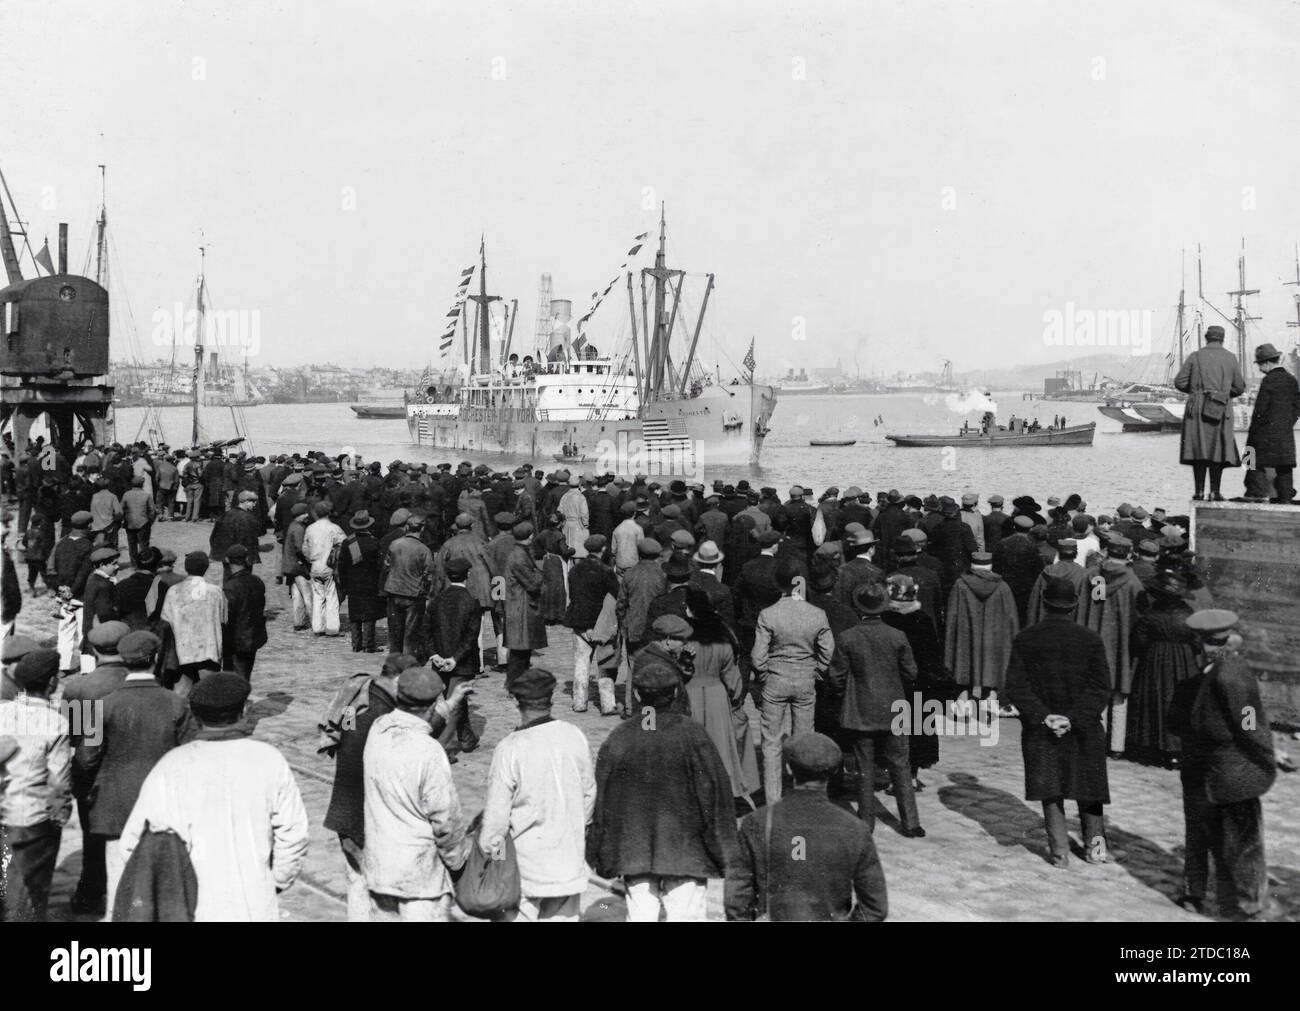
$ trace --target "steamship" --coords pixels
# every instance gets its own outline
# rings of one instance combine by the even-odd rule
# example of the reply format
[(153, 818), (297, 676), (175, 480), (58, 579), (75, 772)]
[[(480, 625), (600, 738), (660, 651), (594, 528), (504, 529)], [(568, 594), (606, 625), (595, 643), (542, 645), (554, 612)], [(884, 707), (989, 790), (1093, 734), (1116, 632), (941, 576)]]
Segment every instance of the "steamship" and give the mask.
[(479, 293), (468, 297), (479, 305), (475, 339), (471, 341), (465, 315), (461, 316), (465, 362), (431, 377), (421, 395), (409, 401), (406, 414), (411, 437), (417, 444), (471, 455), (503, 454), (535, 460), (559, 459), (621, 474), (637, 472), (697, 477), (704, 466), (756, 466), (778, 396), (776, 387), (754, 383), (752, 357), (746, 360), (747, 371), (726, 382), (702, 367), (695, 353), (715, 276), (710, 275), (684, 356), (674, 360), (674, 327), (688, 325), (679, 311), (686, 272), (666, 266), (666, 227), (662, 213), (655, 267), (641, 270), (642, 301), (639, 328), (631, 272), (627, 274), (631, 339), (625, 354), (602, 353), (580, 334), (573, 340), (569, 325), (571, 301), (552, 300), (550, 333), (538, 335), (535, 347), (523, 354), (511, 353), (509, 333), (500, 333), (494, 355), (489, 305), (499, 297), (487, 294), (486, 254), (480, 249)]

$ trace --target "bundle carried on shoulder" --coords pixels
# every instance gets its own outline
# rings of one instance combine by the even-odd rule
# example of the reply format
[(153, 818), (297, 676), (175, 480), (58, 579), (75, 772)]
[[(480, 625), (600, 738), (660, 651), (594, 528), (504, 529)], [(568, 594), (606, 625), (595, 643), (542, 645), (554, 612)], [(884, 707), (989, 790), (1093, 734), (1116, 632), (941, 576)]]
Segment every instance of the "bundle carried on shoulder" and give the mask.
[(319, 738), (317, 752), (333, 757), (339, 745), (342, 732), (355, 726), (355, 719), (368, 708), (368, 690), (373, 676), (365, 673), (356, 673), (349, 676), (339, 687), (318, 721)]

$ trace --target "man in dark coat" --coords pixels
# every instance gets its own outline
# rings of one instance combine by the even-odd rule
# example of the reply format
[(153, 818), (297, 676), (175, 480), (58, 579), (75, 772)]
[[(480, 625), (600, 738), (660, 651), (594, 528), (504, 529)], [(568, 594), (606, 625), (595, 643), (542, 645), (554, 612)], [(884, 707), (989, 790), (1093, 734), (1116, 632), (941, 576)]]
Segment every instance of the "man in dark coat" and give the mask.
[(748, 677), (749, 665), (748, 659), (754, 644), (756, 622), (762, 610), (779, 600), (782, 594), (775, 581), (776, 551), (782, 537), (775, 529), (761, 532), (756, 539), (761, 553), (743, 564), (733, 590), (737, 608), (738, 630), (741, 644), (740, 661), (742, 668)]
[[(831, 738), (818, 732), (787, 740), (783, 748), (785, 760), (794, 773), (795, 787), (776, 803), (746, 816), (739, 827), (739, 858), (728, 873), (725, 891), (727, 920), (753, 920), (764, 912), (771, 921), (883, 921), (888, 909), (885, 881), (870, 829), (827, 798), (827, 779), (842, 763), (842, 752)], [(779, 841), (804, 839), (805, 845), (796, 849)]]
[(627, 890), (627, 919), (631, 922), (656, 922), (664, 911), (669, 921), (704, 921), (706, 914), (707, 879), (724, 877), (738, 859), (735, 813), (730, 777), (704, 726), (671, 708), (681, 688), (680, 672), (673, 664), (658, 661), (638, 663), (631, 679), (638, 701), (634, 716), (614, 729), (599, 750), (596, 764), (597, 800), (587, 835), (587, 861), (602, 877), (623, 877)]
[(1004, 499), (1002, 495), (994, 495), (989, 497), (990, 511), (983, 516), (984, 536), (984, 544), (982, 550), (992, 553), (996, 551), (997, 546), (1002, 538), (1006, 517), (1002, 510)]
[(874, 538), (882, 547), (877, 559), (879, 565), (887, 571), (894, 565), (892, 547), (896, 540), (911, 524), (903, 505), (905, 499), (897, 489), (888, 492), (886, 501), (879, 511), (871, 528)]
[(782, 505), (788, 517), (788, 525), (785, 531), (786, 536), (801, 550), (807, 555), (813, 550), (812, 529), (816, 511), (804, 500), (805, 491), (800, 485), (790, 487), (788, 500)]
[(928, 551), (930, 555), (938, 559), (941, 564), (940, 576), (942, 591), (946, 597), (957, 578), (970, 570), (971, 556), (979, 550), (971, 527), (960, 519), (960, 508), (954, 500), (946, 496), (939, 501), (941, 520), (930, 533)]
[(858, 586), (868, 583), (883, 583), (886, 574), (871, 560), (877, 555), (879, 547), (871, 532), (859, 524), (850, 524), (844, 528), (842, 546), (845, 561), (838, 569), (834, 593), (837, 600), (848, 609), (853, 607), (854, 593)]
[[(214, 524), (210, 539), (210, 558), (214, 561), (225, 561), (230, 547), (238, 543), (246, 549), (248, 565), (254, 566), (258, 563), (260, 555), (258, 544), (260, 538), (266, 529), (265, 523), (257, 511), (258, 500), (255, 493), (246, 490), (238, 493), (236, 507), (220, 515)], [(222, 572), (229, 572), (228, 565)]]
[(625, 651), (629, 657), (641, 648), (649, 639), (649, 627), (646, 616), (650, 603), (667, 590), (667, 580), (658, 558), (661, 548), (658, 541), (648, 538), (638, 543), (638, 563), (624, 573), (617, 598), (616, 613), (618, 628), (623, 637)]
[(1035, 583), (1044, 567), (1044, 560), (1029, 532), (1034, 525), (1027, 515), (1020, 515), (1014, 520), (1015, 532), (1002, 538), (993, 554), (993, 571), (1004, 577), (1015, 598), (1018, 618), (1021, 627), (1025, 627), (1029, 602)]
[(346, 601), (351, 632), (351, 647), (353, 652), (376, 652), (376, 621), (386, 616), (386, 603), (380, 592), (380, 576), (381, 560), (379, 540), (373, 535), (374, 519), (366, 510), (360, 509), (349, 520), (350, 534), (340, 548), (338, 559), (338, 590), (340, 603)]
[[(599, 619), (607, 596), (618, 598), (619, 584), (612, 568), (605, 559), (607, 540), (603, 535), (593, 534), (585, 541), (586, 555), (573, 563), (567, 578), (569, 598), (564, 624), (574, 632), (573, 707), (574, 712), (586, 712), (592, 661), (597, 645), (590, 636)], [(599, 683), (601, 715), (611, 715), (615, 712), (613, 679), (601, 676)]]
[(1275, 470), (1273, 503), (1290, 504), (1295, 494), (1293, 474), (1296, 463), (1294, 425), (1300, 418), (1300, 386), (1295, 378), (1281, 366), (1280, 354), (1270, 342), (1256, 347), (1255, 360), (1263, 375), (1257, 394), (1246, 443), (1254, 452), (1253, 470), (1261, 471), (1271, 468)]
[(852, 742), (859, 769), (858, 816), (871, 831), (874, 827), (874, 781), (877, 762), (887, 768), (897, 801), (902, 834), (914, 838), (925, 837), (916, 806), (908, 749), (908, 735), (893, 732), (895, 703), (908, 698), (903, 683), (917, 680), (917, 666), (905, 634), (880, 620), (890, 608), (889, 594), (881, 583), (859, 585), (854, 596), (854, 605), (863, 621), (838, 637), (828, 677), (843, 699), (839, 723)]
[[(1195, 499), (1223, 501), (1220, 485), (1223, 468), (1240, 466), (1240, 456), (1235, 439), (1231, 399), (1239, 396), (1246, 390), (1246, 384), (1237, 358), (1223, 347), (1224, 331), (1222, 326), (1215, 325), (1207, 328), (1204, 335), (1206, 345), (1187, 356), (1174, 381), (1176, 389), (1188, 394), (1183, 416), (1180, 461), (1194, 468)], [(1210, 494), (1204, 495), (1207, 472), (1210, 480)]]
[[(428, 627), (427, 642), (434, 668), (443, 677), (449, 700), (461, 685), (470, 686), (481, 670), (481, 655), (478, 643), (483, 614), (478, 602), (466, 586), (471, 566), (467, 560), (459, 558), (449, 561), (445, 574), (448, 583), (433, 599), (424, 617)], [(453, 734), (462, 752), (472, 752), (478, 747), (479, 739), (470, 722), (468, 697), (461, 691), (461, 698), (439, 739), (444, 748), (449, 748)]]
[(212, 519), (225, 512), (227, 485), (227, 467), (219, 455), (211, 455), (202, 470), (203, 498), (203, 517)]
[(959, 578), (954, 586), (945, 610), (945, 666), (952, 671), (957, 684), (970, 687), (973, 697), (980, 698), (987, 694), (1003, 695), (1011, 641), (1020, 630), (1014, 596), (1004, 579), (992, 570), (992, 558), (986, 551), (973, 556), (971, 572)]
[(728, 627), (735, 631), (736, 623), (734, 596), (730, 588), (718, 578), (718, 567), (725, 562), (725, 556), (716, 543), (706, 540), (701, 543), (691, 558), (695, 568), (690, 580), (692, 585), (704, 591), (718, 615)]
[(55, 545), (52, 561), (54, 587), (69, 586), (74, 600), (82, 600), (87, 580), (93, 569), (91, 555), (94, 549), (88, 531), (91, 521), (90, 512), (79, 510), (70, 517), (70, 529)]
[(1069, 580), (1052, 579), (1042, 595), (1049, 615), (1040, 623), (1018, 634), (1013, 642), (1007, 677), (1007, 695), (1020, 712), (1027, 801), (1042, 801), (1052, 866), (1068, 867), (1069, 845), (1064, 808), (1066, 798), (1077, 801), (1087, 862), (1100, 863), (1107, 861), (1103, 805), (1109, 802), (1106, 762), (1106, 734), (1100, 721), (1110, 696), (1110, 673), (1100, 636), (1071, 620), (1077, 597)]
[(646, 614), (646, 624), (653, 625), (655, 619), (665, 614), (673, 614), (686, 619), (686, 593), (694, 574), (689, 559), (684, 553), (675, 551), (662, 566), (667, 582), (667, 586), (664, 592), (650, 602)]
[(1077, 542), (1072, 538), (1065, 538), (1058, 542), (1058, 560), (1041, 571), (1034, 584), (1027, 609), (1026, 628), (1036, 624), (1046, 616), (1046, 608), (1042, 599), (1048, 580), (1058, 578), (1067, 580), (1076, 592), (1076, 607), (1071, 615), (1072, 619), (1081, 624), (1086, 624), (1086, 604), (1090, 589), (1086, 571), (1077, 561)]
[(1238, 650), (1240, 638), (1232, 634), (1238, 619), (1232, 611), (1202, 610), (1189, 617), (1186, 624), (1200, 635), (1209, 664), (1203, 675), (1181, 684), (1170, 707), (1171, 724), (1182, 740), (1182, 777), (1186, 826), (1185, 893), (1180, 902), (1202, 912), (1210, 854), (1214, 859), (1219, 889), (1221, 916), (1250, 920), (1262, 916), (1268, 896), (1261, 799), (1276, 778), (1276, 761), (1269, 721), (1264, 710), (1256, 677)]
[(250, 680), (257, 651), (267, 643), (265, 608), (265, 586), (261, 578), (253, 574), (247, 550), (242, 544), (236, 544), (227, 549), (226, 559), (231, 574), (222, 584), (227, 603), (227, 619), (222, 629), (223, 669), (237, 673)]
[(894, 571), (888, 574), (900, 573), (911, 578), (917, 587), (917, 600), (923, 611), (932, 618), (941, 641), (943, 637), (946, 600), (939, 575), (931, 569), (920, 564), (920, 555), (916, 542), (907, 536), (901, 536), (895, 541), (893, 555), (895, 562)]
[(1099, 559), (1085, 570), (1089, 586), (1083, 609), (1084, 623), (1101, 636), (1111, 671), (1112, 699), (1107, 715), (1110, 750), (1117, 755), (1125, 750), (1128, 697), (1131, 692), (1135, 663), (1132, 646), (1132, 631), (1148, 604), (1144, 587), (1127, 562), (1132, 545), (1125, 537), (1113, 536), (1107, 540), (1105, 559)]
[(116, 844), (146, 776), (160, 758), (171, 749), (192, 739), (198, 730), (185, 700), (160, 685), (152, 673), (156, 654), (161, 644), (160, 639), (145, 629), (126, 633), (118, 642), (118, 655), (126, 673), (121, 685), (104, 697), (99, 731), (94, 738), (84, 738), (74, 757), (75, 768), (88, 789), (88, 830), (105, 854), (107, 898), (113, 897), (124, 866)]
[(510, 687), (519, 674), (530, 666), (532, 651), (547, 647), (546, 628), (540, 609), (540, 599), (542, 588), (542, 573), (535, 562), (529, 549), (534, 533), (532, 523), (517, 523), (512, 530), (515, 545), (507, 560), (502, 576), (504, 592), (504, 618), (502, 645), (507, 651), (506, 689)]

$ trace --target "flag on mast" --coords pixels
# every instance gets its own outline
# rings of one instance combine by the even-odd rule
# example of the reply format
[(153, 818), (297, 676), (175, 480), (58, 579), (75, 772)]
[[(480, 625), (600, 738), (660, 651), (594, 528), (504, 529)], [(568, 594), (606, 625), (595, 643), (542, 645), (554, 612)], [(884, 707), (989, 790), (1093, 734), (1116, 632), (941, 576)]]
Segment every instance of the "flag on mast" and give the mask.
[(36, 262), (46, 270), (48, 274), (53, 275), (56, 273), (49, 248), (48, 243), (48, 236), (45, 241), (40, 251), (36, 253), (34, 258)]
[(751, 336), (751, 344), (749, 349), (743, 360), (743, 364), (752, 378), (756, 367), (756, 360), (754, 356), (755, 345), (754, 338)]

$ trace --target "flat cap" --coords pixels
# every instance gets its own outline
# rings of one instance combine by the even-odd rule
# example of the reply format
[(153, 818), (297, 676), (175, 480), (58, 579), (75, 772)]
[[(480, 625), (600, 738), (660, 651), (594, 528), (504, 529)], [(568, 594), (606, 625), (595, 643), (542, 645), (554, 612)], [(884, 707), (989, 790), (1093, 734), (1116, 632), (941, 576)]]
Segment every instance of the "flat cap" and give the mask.
[(672, 546), (676, 549), (688, 550), (695, 548), (695, 540), (693, 536), (689, 531), (683, 530), (677, 530), (672, 532), (670, 539)]
[(460, 529), (468, 529), (473, 527), (474, 519), (470, 514), (462, 512), (457, 515), (454, 520), (454, 525)]
[(130, 632), (130, 627), (124, 622), (114, 620), (106, 622), (91, 629), (87, 634), (87, 639), (91, 646), (102, 652), (116, 652), (120, 640)]
[(512, 533), (515, 539), (520, 541), (525, 540), (533, 535), (534, 531), (533, 523), (526, 521), (515, 524), (512, 528)]
[(633, 662), (632, 681), (634, 687), (641, 690), (658, 691), (681, 685), (681, 673), (676, 667), (660, 659), (652, 657), (643, 659), (639, 662)]
[(1063, 538), (1057, 541), (1057, 547), (1059, 552), (1067, 554), (1073, 554), (1077, 553), (1078, 547), (1078, 541), (1072, 538)]
[(91, 563), (97, 564), (106, 561), (119, 559), (120, 553), (118, 548), (104, 546), (93, 550), (90, 556)]
[(35, 640), (25, 635), (17, 634), (5, 638), (0, 646), (0, 662), (7, 663), (13, 663), (19, 660), (24, 656), (41, 648)]
[(1239, 619), (1237, 613), (1224, 609), (1204, 609), (1196, 612), (1186, 619), (1187, 627), (1206, 637), (1211, 637), (1225, 634), (1238, 624)]
[(461, 582), (466, 579), (471, 569), (471, 565), (468, 559), (460, 558), (450, 558), (445, 565), (445, 572), (448, 579), (454, 582)]
[(607, 540), (604, 535), (598, 534), (594, 534), (587, 537), (584, 541), (583, 546), (585, 551), (589, 554), (598, 554), (602, 552), (606, 546)]
[(305, 515), (309, 512), (309, 508), (306, 502), (297, 502), (291, 506), (290, 513), (292, 517), (297, 517)]
[(249, 553), (248, 548), (243, 544), (235, 544), (227, 548), (225, 554), (226, 561), (242, 562), (247, 560)]
[(515, 525), (517, 518), (513, 512), (502, 510), (494, 514), (493, 519), (497, 526), (501, 529), (511, 528)]
[(161, 644), (160, 638), (148, 631), (142, 629), (129, 632), (121, 638), (118, 644), (118, 653), (124, 663), (130, 665), (145, 665), (152, 662)]
[(1030, 530), (1034, 525), (1033, 519), (1026, 515), (1017, 515), (1013, 521), (1016, 528), (1023, 530)]
[(756, 534), (755, 539), (760, 546), (765, 547), (769, 547), (777, 544), (781, 541), (782, 537), (780, 533), (774, 529), (766, 529)]
[(301, 474), (297, 473), (289, 473), (281, 482), (281, 487), (293, 487), (299, 484), (303, 479)]
[(662, 552), (662, 547), (656, 539), (652, 538), (646, 538), (638, 544), (637, 548), (639, 556), (643, 558), (657, 558)]
[(250, 490), (239, 491), (238, 502), (242, 503), (247, 502), (256, 502), (258, 498), (257, 494)]
[(656, 618), (651, 627), (651, 631), (657, 636), (664, 637), (670, 637), (678, 639), (688, 639), (693, 633), (692, 625), (684, 618), (675, 614), (664, 614)]
[(918, 544), (925, 544), (928, 540), (928, 536), (925, 531), (919, 528), (908, 528), (903, 531), (901, 535), (911, 539)]
[(49, 682), (57, 675), (59, 668), (59, 652), (53, 649), (36, 649), (26, 654), (16, 663), (10, 677), (18, 686), (24, 688)]
[(1111, 534), (1107, 540), (1106, 545), (1109, 550), (1122, 551), (1126, 552), (1132, 548), (1132, 542), (1127, 538), (1121, 535), (1115, 534)]
[(242, 676), (231, 672), (216, 672), (201, 679), (190, 692), (189, 699), (191, 708), (201, 720), (206, 713), (224, 713), (243, 705), (250, 693), (250, 683)]
[(964, 493), (961, 497), (961, 504), (964, 506), (973, 506), (977, 504), (979, 499), (978, 495), (974, 493)]
[(536, 667), (529, 667), (517, 675), (506, 691), (520, 701), (532, 701), (539, 702), (549, 700), (553, 694), (557, 681), (552, 673), (544, 669)]
[(1004, 505), (1005, 501), (1004, 497), (999, 494), (994, 494), (988, 498), (989, 505), (996, 508), (999, 508)]
[(1146, 556), (1155, 557), (1159, 555), (1160, 547), (1158, 542), (1150, 539), (1145, 539), (1140, 541), (1137, 547), (1138, 553)]
[(782, 747), (783, 757), (795, 773), (804, 777), (814, 777), (824, 775), (836, 769), (842, 764), (843, 756), (840, 747), (828, 736), (815, 732), (808, 732), (786, 740)]
[(74, 528), (85, 528), (90, 526), (93, 518), (89, 511), (81, 510), (73, 513), (71, 517), (71, 523)]
[(439, 675), (431, 669), (417, 665), (406, 668), (399, 673), (397, 684), (397, 701), (401, 704), (423, 706), (433, 703), (445, 690), (445, 684)]

